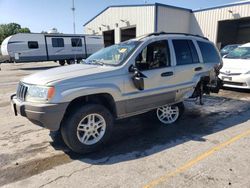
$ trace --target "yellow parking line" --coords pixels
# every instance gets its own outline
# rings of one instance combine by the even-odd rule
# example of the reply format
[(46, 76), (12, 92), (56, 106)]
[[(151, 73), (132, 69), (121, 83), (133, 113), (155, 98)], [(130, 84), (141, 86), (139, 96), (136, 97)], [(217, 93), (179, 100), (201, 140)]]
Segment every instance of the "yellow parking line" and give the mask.
[(146, 188), (151, 188), (156, 186), (163, 182), (167, 181), (168, 178), (173, 177), (179, 174), (192, 167), (192, 166), (205, 159), (216, 152), (222, 149), (230, 144), (235, 142), (240, 139), (246, 137), (250, 135), (250, 130), (249, 130), (242, 133), (232, 138), (227, 141), (220, 144), (201, 154), (195, 158), (178, 168), (173, 171), (162, 176), (150, 182), (143, 187)]

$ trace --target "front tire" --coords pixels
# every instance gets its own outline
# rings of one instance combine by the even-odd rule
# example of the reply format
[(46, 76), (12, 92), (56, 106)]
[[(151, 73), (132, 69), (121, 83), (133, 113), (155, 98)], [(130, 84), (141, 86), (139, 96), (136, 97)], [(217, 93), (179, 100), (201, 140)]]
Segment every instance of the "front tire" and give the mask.
[(103, 106), (98, 104), (87, 104), (74, 111), (69, 114), (62, 124), (61, 131), (63, 139), (66, 144), (69, 148), (75, 152), (83, 154), (83, 153), (87, 153), (92, 152), (97, 150), (105, 144), (109, 140), (113, 127), (113, 117), (109, 110)]

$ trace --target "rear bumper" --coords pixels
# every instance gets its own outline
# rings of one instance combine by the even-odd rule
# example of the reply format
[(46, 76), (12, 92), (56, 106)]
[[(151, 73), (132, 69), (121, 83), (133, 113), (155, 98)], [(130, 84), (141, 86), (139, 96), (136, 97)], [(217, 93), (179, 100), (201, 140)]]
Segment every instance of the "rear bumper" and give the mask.
[(59, 130), (61, 122), (64, 116), (68, 103), (50, 104), (42, 104), (30, 103), (21, 101), (16, 98), (16, 94), (11, 96), (11, 101), (15, 115), (19, 114), (20, 115), (27, 118), (28, 119), (33, 123), (53, 131)]

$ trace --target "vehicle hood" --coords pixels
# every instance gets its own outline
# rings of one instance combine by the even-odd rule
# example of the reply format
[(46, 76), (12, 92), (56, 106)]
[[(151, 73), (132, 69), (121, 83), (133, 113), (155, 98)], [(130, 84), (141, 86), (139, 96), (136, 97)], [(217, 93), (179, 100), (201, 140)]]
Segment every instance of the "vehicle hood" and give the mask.
[(226, 73), (224, 72), (230, 71), (232, 73), (245, 73), (249, 71), (250, 71), (250, 59), (234, 59), (225, 58), (221, 59), (223, 60), (223, 66), (221, 70), (219, 71)]
[(78, 64), (76, 65), (72, 65), (55, 68), (53, 68), (33, 74), (23, 78), (21, 81), (28, 84), (41, 85), (46, 85), (51, 83), (54, 82), (65, 80), (72, 78), (87, 76), (88, 77), (92, 75), (103, 73), (111, 71), (115, 69), (115, 67), (110, 66), (92, 65)]

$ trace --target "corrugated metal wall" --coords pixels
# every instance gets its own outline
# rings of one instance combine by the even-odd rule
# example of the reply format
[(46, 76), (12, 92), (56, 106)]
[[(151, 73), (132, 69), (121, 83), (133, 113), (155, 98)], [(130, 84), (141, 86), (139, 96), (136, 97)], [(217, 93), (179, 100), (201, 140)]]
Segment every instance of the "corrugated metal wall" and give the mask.
[[(187, 10), (157, 5), (157, 11), (156, 10), (156, 5), (141, 6), (111, 7), (106, 10), (99, 15), (91, 21), (85, 26), (85, 33), (89, 34), (93, 34), (93, 33), (101, 35), (103, 31), (110, 30), (115, 30), (115, 43), (120, 43), (120, 28), (127, 28), (136, 26), (136, 36), (138, 36), (153, 32), (154, 32), (155, 28), (155, 17), (156, 11), (157, 13), (157, 31), (174, 32), (182, 32), (196, 34), (205, 36), (215, 43), (216, 43), (217, 37), (218, 22), (223, 20), (238, 19), (246, 17), (250, 17), (250, 4), (242, 4), (240, 5), (235, 5), (219, 8), (191, 12)], [(125, 20), (130, 21), (127, 23), (123, 22), (120, 20)], [(101, 27), (101, 30), (98, 29)]]
[(227, 7), (208, 10), (202, 11), (194, 12), (194, 16), (191, 17), (191, 23), (192, 23), (190, 32), (194, 34), (202, 34), (207, 37), (216, 44), (217, 37), (218, 21), (224, 20), (237, 19), (245, 17), (250, 17), (250, 4), (244, 4), (242, 5), (236, 5)]
[[(115, 30), (115, 43), (119, 43), (120, 41), (120, 29), (122, 28), (126, 28), (134, 26), (136, 26), (136, 36), (140, 36), (144, 34), (153, 32), (154, 30), (154, 17), (155, 10), (154, 12), (155, 7), (153, 5), (151, 6), (147, 6), (115, 7), (111, 7), (109, 8), (101, 14), (99, 15), (85, 26), (85, 33), (87, 34), (91, 34), (95, 33), (101, 35), (103, 31), (110, 30)], [(123, 22), (120, 20), (126, 20), (130, 22)], [(100, 32), (99, 27), (101, 27), (101, 31)], [(116, 24), (118, 24), (118, 27), (116, 27)]]
[(158, 24), (157, 31), (174, 32), (178, 32), (189, 33), (190, 21), (190, 15), (192, 14), (190, 11), (186, 10), (176, 9), (160, 6), (158, 6), (158, 17), (157, 15), (158, 20)]

